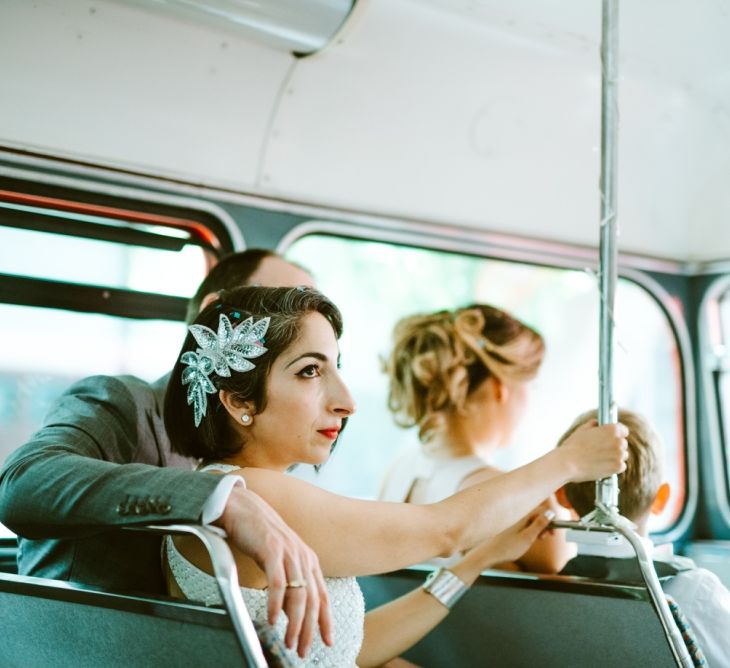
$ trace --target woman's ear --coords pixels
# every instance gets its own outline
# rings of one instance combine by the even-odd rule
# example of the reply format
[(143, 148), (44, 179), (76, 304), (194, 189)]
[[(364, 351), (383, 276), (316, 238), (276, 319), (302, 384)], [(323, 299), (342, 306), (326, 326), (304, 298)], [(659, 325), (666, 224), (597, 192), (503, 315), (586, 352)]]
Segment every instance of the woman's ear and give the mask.
[[(219, 398), (221, 403), (230, 416), (238, 423), (249, 424), (255, 411), (252, 401), (238, 401), (231, 392), (226, 390), (219, 390)], [(249, 420), (242, 419), (243, 416), (248, 416)]]
[(651, 507), (651, 513), (657, 515), (663, 512), (670, 497), (671, 491), (670, 486), (666, 481), (660, 485)]

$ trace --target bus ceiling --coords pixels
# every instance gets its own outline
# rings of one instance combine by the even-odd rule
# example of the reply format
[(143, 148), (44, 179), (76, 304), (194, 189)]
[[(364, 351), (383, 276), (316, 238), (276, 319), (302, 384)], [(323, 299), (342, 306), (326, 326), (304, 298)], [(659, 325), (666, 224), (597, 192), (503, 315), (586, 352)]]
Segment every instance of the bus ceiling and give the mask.
[[(263, 43), (235, 21), (197, 17), (171, 10), (181, 2), (152, 10), (149, 3), (108, 0), (42, 0), (32, 3), (3, 3), (0, 12), (0, 73), (9, 104), (0, 107), (0, 148), (31, 152), (234, 192), (359, 212), (595, 246), (599, 177), (600, 1), (516, 3), (496, 0), (456, 3), (445, 0), (366, 0), (313, 4), (338, 6), (339, 18), (320, 24), (322, 47), (308, 49)], [(701, 0), (670, 3), (646, 0), (621, 3), (620, 16), (619, 222), (621, 250), (684, 262), (710, 262), (730, 259), (730, 192), (725, 183), (730, 169), (730, 80), (725, 73), (730, 56), (730, 14), (721, 2)], [(297, 2), (279, 2), (280, 18), (298, 20)], [(240, 5), (206, 2), (201, 8)]]

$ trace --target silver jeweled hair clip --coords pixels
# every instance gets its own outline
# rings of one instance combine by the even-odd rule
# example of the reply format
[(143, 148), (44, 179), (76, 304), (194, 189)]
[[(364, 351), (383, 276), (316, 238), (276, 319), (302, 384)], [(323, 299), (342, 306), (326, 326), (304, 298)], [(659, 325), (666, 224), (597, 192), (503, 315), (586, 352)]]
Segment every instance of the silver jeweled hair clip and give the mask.
[(207, 410), (207, 394), (214, 394), (217, 390), (209, 376), (214, 371), (219, 377), (230, 377), (231, 371), (246, 372), (256, 367), (248, 360), (258, 357), (267, 351), (263, 344), (263, 338), (269, 326), (270, 317), (263, 318), (254, 323), (252, 316), (233, 327), (226, 315), (221, 314), (217, 334), (206, 326), (194, 324), (188, 328), (200, 346), (195, 352), (187, 351), (180, 358), (181, 362), (189, 366), (182, 372), (182, 385), (189, 385), (187, 395), (187, 404), (193, 406), (194, 411), (195, 427), (199, 425)]

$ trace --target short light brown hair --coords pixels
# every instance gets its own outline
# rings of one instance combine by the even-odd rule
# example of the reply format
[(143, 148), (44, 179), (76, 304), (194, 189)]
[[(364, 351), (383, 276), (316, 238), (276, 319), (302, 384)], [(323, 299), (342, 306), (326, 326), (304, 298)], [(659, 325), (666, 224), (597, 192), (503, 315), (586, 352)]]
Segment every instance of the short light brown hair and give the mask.
[[(619, 410), (618, 420), (628, 428), (628, 458), (625, 471), (618, 475), (619, 489), (619, 512), (630, 520), (637, 520), (650, 510), (662, 481), (662, 465), (663, 449), (661, 439), (645, 418), (629, 410)], [(595, 500), (595, 482), (590, 481), (578, 483), (569, 483), (565, 485), (566, 496), (573, 507), (580, 516), (584, 516), (594, 508)], [(597, 418), (597, 410), (592, 410), (580, 415), (558, 441), (558, 447), (580, 426)]]

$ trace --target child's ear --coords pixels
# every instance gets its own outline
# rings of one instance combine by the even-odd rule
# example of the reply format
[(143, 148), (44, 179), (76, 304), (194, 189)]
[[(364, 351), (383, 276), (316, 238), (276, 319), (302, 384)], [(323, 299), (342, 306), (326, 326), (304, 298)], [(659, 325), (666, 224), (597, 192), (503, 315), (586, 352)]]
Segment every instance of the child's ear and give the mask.
[(658, 515), (663, 511), (669, 499), (671, 491), (668, 483), (664, 481), (660, 486), (651, 507), (651, 514)]
[(555, 496), (559, 504), (563, 507), (569, 510), (574, 510), (570, 502), (567, 497), (564, 485), (555, 492)]

